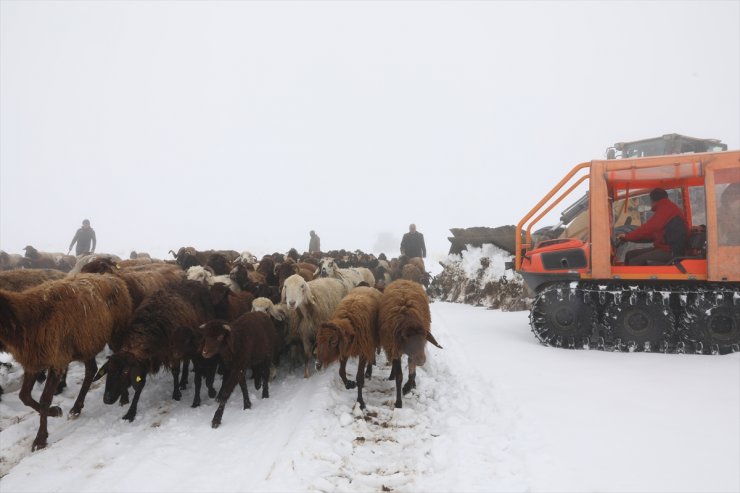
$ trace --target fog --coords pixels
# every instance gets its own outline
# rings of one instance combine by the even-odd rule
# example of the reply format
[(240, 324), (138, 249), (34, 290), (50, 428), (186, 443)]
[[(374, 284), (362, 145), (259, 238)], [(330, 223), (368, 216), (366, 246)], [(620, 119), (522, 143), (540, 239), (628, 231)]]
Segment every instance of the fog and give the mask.
[(308, 248), (309, 230), (317, 230), (323, 250), (346, 248), (396, 255), (401, 236), (413, 221), (425, 236), (430, 256), (447, 254), (449, 228), (515, 224), (574, 164), (603, 157), (610, 144), (673, 133), (723, 140), (732, 150), (740, 147), (740, 2), (196, 2), (1, 1), (0, 6), (0, 248), (13, 254), (30, 244), (43, 251), (64, 251), (85, 217), (97, 232), (98, 250), (127, 256), (132, 249), (170, 258), (166, 251), (186, 246), (267, 253)]

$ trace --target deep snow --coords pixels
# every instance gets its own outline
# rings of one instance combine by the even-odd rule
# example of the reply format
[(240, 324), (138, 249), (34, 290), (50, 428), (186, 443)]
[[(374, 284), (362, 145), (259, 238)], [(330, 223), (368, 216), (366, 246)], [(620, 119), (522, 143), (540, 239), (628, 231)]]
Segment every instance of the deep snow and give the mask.
[[(50, 419), (49, 447), (36, 453), (29, 452), (38, 424), (38, 416), (19, 402), (17, 373), (4, 376), (1, 382), (7, 388), (0, 407), (0, 489), (4, 493), (28, 491), (613, 491), (729, 492), (740, 490), (740, 354), (721, 356), (674, 355), (565, 350), (540, 346), (528, 328), (527, 312), (503, 312), (459, 304), (436, 302), (431, 305), (434, 334), (445, 349), (429, 348), (428, 362), (417, 374), (417, 389), (404, 398), (404, 408), (393, 409), (394, 383), (384, 379), (390, 372), (382, 357), (365, 391), (366, 414), (353, 409), (356, 393), (341, 386), (336, 364), (306, 380), (281, 368), (267, 401), (260, 398), (250, 382), (252, 410), (242, 411), (238, 389), (228, 403), (220, 429), (209, 427), (216, 405), (207, 396), (199, 409), (191, 409), (192, 381), (180, 402), (170, 400), (171, 377), (163, 373), (148, 379), (134, 423), (120, 420), (126, 409), (102, 404), (102, 380), (94, 385), (78, 420)], [(73, 364), (69, 389), (54, 399), (67, 413), (79, 387), (83, 365)]]

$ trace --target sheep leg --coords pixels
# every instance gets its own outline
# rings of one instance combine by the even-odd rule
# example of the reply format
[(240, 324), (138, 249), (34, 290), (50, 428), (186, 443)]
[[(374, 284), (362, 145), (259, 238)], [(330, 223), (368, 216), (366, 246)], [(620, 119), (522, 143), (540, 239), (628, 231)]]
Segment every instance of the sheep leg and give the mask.
[(416, 364), (410, 361), (409, 362), (408, 366), (409, 370), (409, 374), (408, 379), (406, 383), (403, 387), (403, 394), (405, 395), (409, 393), (411, 389), (416, 388), (415, 380), (416, 372)]
[(395, 380), (396, 376), (396, 368), (395, 364), (392, 364), (391, 372), (388, 378), (388, 380)]
[(227, 375), (223, 382), (216, 399), (219, 405), (212, 419), (212, 428), (217, 428), (221, 423), (224, 410), (226, 403), (237, 383), (241, 383), (240, 380), (243, 380), (243, 372), (236, 371), (229, 371), (225, 372)]
[(170, 369), (173, 376), (174, 382), (172, 397), (174, 400), (179, 401), (182, 396), (180, 389), (179, 383), (180, 371), (180, 362), (178, 361), (171, 366)]
[(304, 357), (304, 378), (310, 378), (309, 368), (309, 364), (312, 358), (312, 351), (311, 344), (308, 338), (308, 334), (303, 334), (302, 337), (303, 341)]
[(214, 387), (215, 374), (216, 374), (218, 363), (209, 361), (207, 367), (203, 371), (205, 376), (205, 380), (206, 386), (208, 390), (208, 394), (209, 398), (214, 398), (217, 394), (217, 393)]
[(134, 386), (134, 396), (131, 403), (129, 409), (122, 419), (132, 422), (135, 418), (137, 411), (137, 407), (140, 396), (146, 382), (146, 374), (141, 376), (141, 381), (137, 382)]
[(243, 397), (243, 409), (247, 409), (251, 408), (251, 403), (249, 397), (248, 391), (248, 387), (246, 383), (246, 377), (243, 372), (239, 381), (239, 385), (241, 389)]
[[(88, 392), (94, 377), (97, 372), (97, 364), (95, 358), (90, 359), (85, 361), (85, 374), (80, 391), (76, 400), (68, 415), (68, 419), (74, 419), (79, 416), (84, 405), (84, 401)], [(64, 378), (66, 380), (67, 370), (64, 371)]]
[(365, 378), (370, 379), (372, 378), (372, 373), (373, 367), (376, 363), (374, 356), (373, 359), (369, 361), (368, 361), (365, 373)]
[(27, 372), (24, 372), (22, 385), (19, 394), (19, 398), (26, 406), (30, 407), (37, 412), (41, 412), (40, 411), (39, 403), (32, 398), (31, 392), (37, 380), (37, 374), (31, 374)]
[(344, 384), (346, 389), (350, 389), (355, 388), (356, 385), (355, 381), (348, 380), (346, 376), (346, 369), (347, 357), (341, 357), (340, 360), (339, 374)]
[(365, 403), (363, 399), (362, 390), (364, 385), (366, 360), (364, 356), (360, 356), (358, 364), (356, 380), (357, 384), (357, 401), (359, 404), (361, 409), (366, 409)]
[(270, 369), (271, 367), (269, 363), (266, 363), (263, 367), (260, 372), (263, 380), (263, 385), (262, 398), (269, 398), (269, 391)]
[(401, 362), (400, 358), (393, 360), (392, 373), (394, 375), (396, 384), (396, 397), (395, 408), (402, 408), (402, 386), (403, 374), (401, 366)]
[(200, 394), (202, 378), (202, 369), (197, 366), (194, 360), (193, 362), (193, 371), (194, 375), (193, 379), (194, 383), (194, 398), (191, 407), (194, 408), (199, 407), (201, 403)]
[(46, 447), (48, 435), (47, 422), (48, 416), (57, 417), (61, 415), (61, 409), (57, 406), (50, 407), (52, 398), (61, 377), (52, 369), (47, 370), (47, 379), (40, 400), (39, 405), (40, 423), (37, 435), (32, 445), (32, 452)]
[[(190, 362), (189, 358), (182, 359), (182, 373), (179, 385), (179, 389), (184, 389), (187, 387), (188, 379), (189, 364)], [(192, 365), (195, 367), (195, 364)]]
[(121, 406), (125, 405), (129, 403), (129, 397), (128, 386), (124, 386), (126, 387), (122, 390), (120, 400), (120, 404)]
[[(57, 395), (61, 394), (63, 391), (63, 389), (67, 387), (67, 369), (65, 369), (60, 380), (59, 384), (58, 384), (54, 394)], [(97, 368), (96, 366), (96, 370), (97, 372)]]

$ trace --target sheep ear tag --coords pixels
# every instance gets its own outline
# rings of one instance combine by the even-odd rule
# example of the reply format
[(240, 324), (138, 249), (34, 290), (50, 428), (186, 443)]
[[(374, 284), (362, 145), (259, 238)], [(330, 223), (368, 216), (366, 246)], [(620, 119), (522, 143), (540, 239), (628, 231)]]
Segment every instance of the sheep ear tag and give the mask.
[(93, 379), (93, 381), (97, 381), (98, 380), (107, 374), (107, 368), (108, 364), (107, 361), (104, 365), (99, 368), (96, 374)]
[(138, 383), (140, 383), (142, 381), (142, 377), (138, 375), (135, 378), (135, 382)]

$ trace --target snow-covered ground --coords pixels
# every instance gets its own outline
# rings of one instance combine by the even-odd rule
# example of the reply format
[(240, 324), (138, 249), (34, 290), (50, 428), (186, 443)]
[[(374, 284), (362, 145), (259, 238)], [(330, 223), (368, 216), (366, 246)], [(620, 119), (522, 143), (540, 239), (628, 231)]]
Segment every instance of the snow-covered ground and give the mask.
[[(403, 409), (393, 409), (394, 383), (385, 379), (390, 370), (382, 358), (365, 390), (366, 413), (353, 409), (356, 393), (341, 386), (336, 365), (305, 379), (282, 368), (271, 386), (271, 398), (262, 400), (249, 382), (253, 408), (243, 412), (238, 388), (228, 403), (220, 429), (209, 427), (216, 405), (206, 396), (200, 409), (191, 409), (192, 381), (180, 402), (170, 400), (171, 377), (163, 373), (148, 379), (134, 423), (120, 420), (126, 409), (102, 403), (102, 381), (95, 383), (78, 420), (50, 419), (49, 447), (36, 453), (29, 451), (38, 426), (38, 416), (18, 401), (18, 373), (4, 374), (0, 382), (7, 388), (0, 404), (0, 492), (87, 491), (469, 491), (738, 492), (740, 480), (740, 354), (721, 356), (675, 355), (564, 350), (540, 346), (530, 332), (526, 312), (503, 312), (467, 305), (437, 302), (431, 304), (434, 334), (444, 349), (430, 347), (427, 363), (417, 374), (417, 389), (404, 398)], [(67, 413), (81, 381), (82, 366), (75, 363), (70, 371), (70, 387), (54, 399)]]

